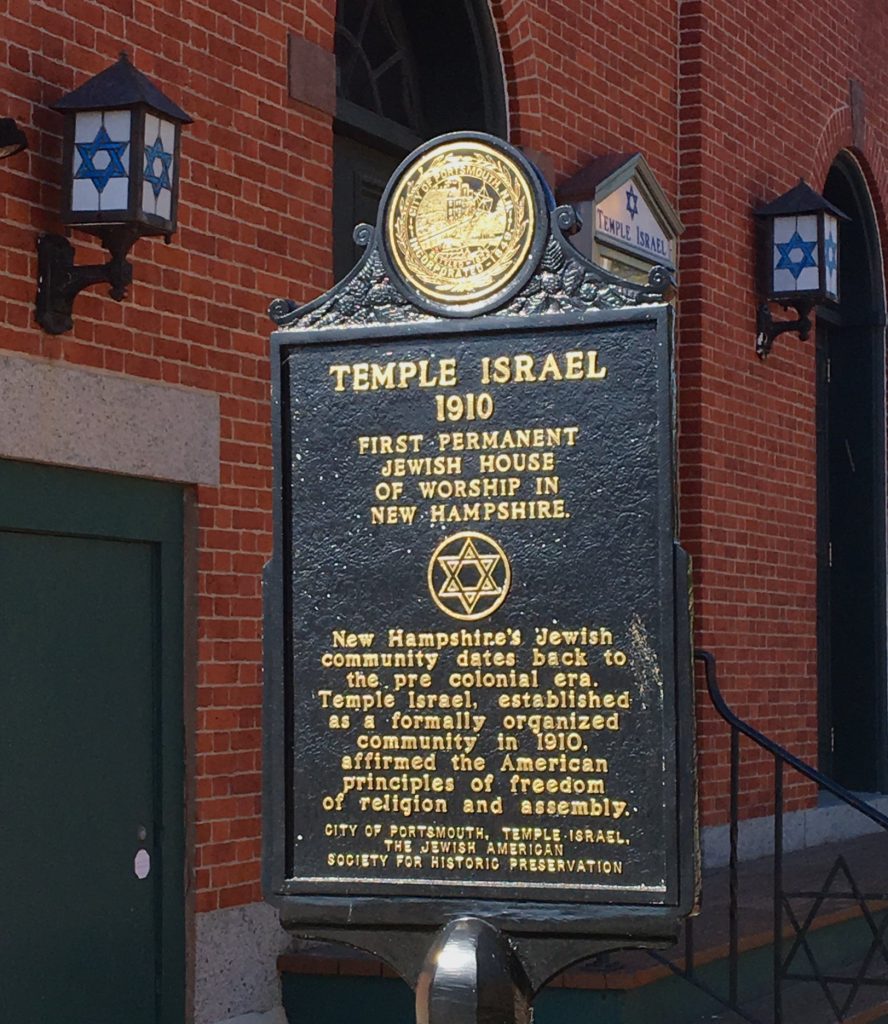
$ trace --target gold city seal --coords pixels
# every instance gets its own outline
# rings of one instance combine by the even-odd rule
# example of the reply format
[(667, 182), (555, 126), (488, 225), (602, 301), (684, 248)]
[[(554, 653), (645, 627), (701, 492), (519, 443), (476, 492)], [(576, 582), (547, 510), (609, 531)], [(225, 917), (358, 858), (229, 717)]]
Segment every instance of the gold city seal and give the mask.
[(520, 271), (532, 244), (535, 225), (533, 193), (525, 172), (512, 157), (476, 139), (445, 142), (422, 155), (403, 175), (391, 194), (386, 220), (387, 246), (396, 268), (406, 282), (427, 299), (451, 305), (465, 305), (482, 300), (502, 289)]
[(430, 559), (427, 574), (429, 591), (437, 607), (447, 615), (462, 620), (475, 620), (488, 616), (502, 604), (508, 593), (511, 581), (511, 566), (503, 548), (492, 538), (480, 532), (464, 531), (446, 538), (437, 546)]

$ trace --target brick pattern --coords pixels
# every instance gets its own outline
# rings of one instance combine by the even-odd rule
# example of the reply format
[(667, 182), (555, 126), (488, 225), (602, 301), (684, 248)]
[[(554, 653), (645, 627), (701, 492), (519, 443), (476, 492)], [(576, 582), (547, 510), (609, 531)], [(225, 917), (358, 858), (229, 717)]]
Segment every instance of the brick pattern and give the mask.
[[(332, 124), (330, 116), (287, 97), (287, 33), (332, 51), (333, 0), (111, 0), (66, 0), (52, 4), (29, 1), (0, 7), (0, 114), (18, 118), (30, 137), (29, 152), (0, 164), (0, 346), (8, 350), (219, 392), (222, 420), (220, 486), (199, 489), (199, 668), (196, 755), (196, 891), (199, 911), (258, 900), (260, 834), (261, 570), (270, 548), (270, 470), (266, 302), (279, 294), (305, 301), (331, 284)], [(818, 188), (837, 150), (852, 142), (848, 78), (860, 80), (866, 96), (865, 144), (859, 150), (884, 231), (885, 151), (888, 13), (877, 0), (764, 5), (746, 0), (655, 0), (639, 5), (602, 0), (491, 0), (507, 76), (513, 142), (551, 156), (557, 183), (600, 153), (642, 150), (688, 226), (681, 243), (679, 349), (682, 538), (695, 557), (697, 642), (718, 654), (727, 695), (739, 712), (808, 760), (816, 760), (814, 366), (812, 346), (783, 338), (764, 366), (753, 357), (752, 205), (790, 187), (801, 173)], [(196, 119), (182, 134), (180, 228), (171, 246), (144, 240), (134, 248), (135, 283), (121, 306), (94, 290), (77, 299), (74, 333), (52, 339), (32, 324), (36, 232), (57, 230), (61, 119), (48, 104), (110, 63), (121, 48)], [(700, 730), (704, 823), (723, 820), (727, 762), (724, 734), (701, 695)], [(745, 814), (768, 813), (765, 760), (744, 797)], [(77, 236), (78, 262), (99, 258), (98, 247)], [(803, 787), (790, 795), (800, 804), (812, 797)]]
[(499, 35), (508, 86), (511, 140), (536, 151), (553, 154), (557, 182), (572, 174), (593, 157), (607, 152), (643, 152), (668, 195), (676, 195), (678, 18), (676, 0), (653, 0), (645, 4), (629, 4), (606, 0), (490, 0)]
[[(287, 31), (331, 51), (334, 9), (328, 3), (171, 2), (69, 0), (65, 3), (4, 5), (0, 13), (0, 89), (4, 116), (16, 116), (29, 136), (29, 151), (0, 165), (0, 216), (4, 238), (0, 253), (0, 318), (3, 349), (219, 392), (222, 421), (220, 486), (198, 488), (199, 542), (199, 673), (197, 697), (195, 886), (199, 911), (258, 900), (260, 843), (261, 571), (270, 550), (270, 461), (267, 301), (283, 294), (303, 301), (330, 286), (331, 118), (287, 98)], [(31, 322), (36, 270), (34, 239), (38, 231), (57, 231), (62, 118), (48, 108), (54, 100), (112, 62), (124, 47), (135, 63), (195, 119), (183, 132), (179, 229), (170, 247), (152, 239), (138, 242), (132, 252), (135, 279), (126, 303), (116, 304), (95, 288), (82, 293), (74, 306), (75, 331), (53, 339)], [(82, 234), (75, 236), (78, 263), (102, 260), (101, 250)]]
[[(817, 763), (815, 365), (813, 344), (781, 337), (765, 365), (751, 357), (755, 328), (753, 207), (791, 187), (801, 175), (819, 190), (838, 151), (851, 145), (850, 77), (863, 82), (869, 123), (862, 158), (877, 202), (886, 185), (880, 139), (886, 115), (886, 76), (876, 57), (888, 31), (887, 12), (868, 2), (813, 7), (794, 0), (778, 9), (748, 2), (689, 0), (681, 5), (679, 208), (687, 228), (682, 247), (679, 343), (682, 537), (695, 558), (698, 644), (717, 652), (726, 697), (743, 717), (811, 763)], [(728, 766), (723, 732), (702, 696), (700, 725), (701, 805), (704, 823), (722, 820)], [(742, 798), (748, 816), (770, 814), (771, 760), (749, 753), (752, 780)], [(796, 804), (812, 799), (811, 788), (794, 781), (788, 794)], [(801, 51), (794, 51), (785, 30), (792, 24), (805, 40)]]

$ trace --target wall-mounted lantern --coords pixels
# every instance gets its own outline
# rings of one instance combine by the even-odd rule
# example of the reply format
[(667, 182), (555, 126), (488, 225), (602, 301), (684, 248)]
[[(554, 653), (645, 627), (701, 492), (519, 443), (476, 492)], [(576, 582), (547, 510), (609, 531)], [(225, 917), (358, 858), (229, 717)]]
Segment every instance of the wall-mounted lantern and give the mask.
[(176, 228), (180, 127), (192, 119), (171, 101), (122, 54), (117, 62), (53, 104), (65, 117), (64, 133), (61, 220), (68, 225), (98, 236), (112, 257), (106, 264), (74, 266), (74, 249), (62, 235), (42, 235), (38, 240), (38, 283), (36, 319), (47, 333), (60, 334), (72, 328), (71, 310), (75, 296), (84, 288), (103, 281), (111, 284), (110, 296), (120, 302), (132, 280), (132, 267), (126, 256), (136, 240), (142, 236), (163, 235), (167, 242)]
[[(760, 225), (759, 252), (760, 292), (764, 299), (759, 306), (757, 316), (756, 354), (763, 359), (768, 355), (776, 337), (785, 332), (797, 332), (803, 342), (809, 337), (811, 328), (810, 312), (816, 304), (838, 301), (839, 220), (848, 220), (845, 215), (801, 180), (793, 189), (754, 211)], [(798, 317), (794, 320), (773, 320), (769, 306), (771, 302), (796, 310)]]
[(0, 119), (0, 159), (12, 156), (27, 148), (27, 139), (24, 133), (18, 126), (13, 118), (5, 117)]

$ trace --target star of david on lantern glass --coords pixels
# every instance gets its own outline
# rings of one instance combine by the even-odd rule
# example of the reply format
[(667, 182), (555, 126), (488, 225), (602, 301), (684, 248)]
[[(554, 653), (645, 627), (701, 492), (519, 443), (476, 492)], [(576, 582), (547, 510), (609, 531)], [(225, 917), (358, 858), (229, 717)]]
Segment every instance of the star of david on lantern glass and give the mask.
[(837, 271), (838, 261), (838, 248), (836, 238), (836, 224), (829, 224), (829, 230), (824, 245), (824, 262), (828, 274), (833, 274)]
[(638, 195), (634, 190), (633, 186), (631, 184), (625, 194), (626, 198), (626, 209), (633, 221), (638, 212)]
[[(776, 337), (785, 332), (797, 332), (803, 341), (808, 338), (811, 328), (810, 311), (818, 304), (838, 301), (838, 221), (846, 216), (801, 180), (792, 190), (754, 211), (760, 225), (760, 290), (764, 298), (758, 308), (756, 350), (760, 358), (766, 358)], [(799, 313), (796, 320), (774, 320), (768, 303), (777, 303), (786, 309), (793, 308)]]
[(511, 583), (511, 567), (506, 554), (496, 541), (484, 534), (469, 531), (451, 536), (440, 543), (431, 556), (428, 569), (428, 584), (431, 595), (437, 607), (451, 617), (466, 620), (480, 619), (494, 612), (505, 600)]
[(176, 226), (180, 129), (192, 119), (131, 64), (124, 54), (116, 63), (57, 101), (53, 107), (65, 116), (62, 222), (99, 237), (112, 258), (104, 265), (75, 267), (72, 246), (60, 235), (43, 235), (38, 241), (38, 290), (36, 319), (49, 334), (70, 330), (73, 299), (83, 288), (103, 281), (111, 285), (110, 296), (121, 301), (132, 278), (132, 268), (126, 257), (133, 243), (142, 236), (163, 235), (169, 240)]
[(93, 140), (89, 142), (74, 142), (81, 162), (74, 175), (75, 179), (85, 179), (92, 182), (97, 192), (102, 193), (111, 179), (120, 178), (127, 179), (128, 169), (123, 163), (130, 140), (113, 141), (109, 135), (104, 124), (99, 127)]
[(817, 262), (813, 254), (817, 246), (816, 240), (805, 241), (796, 230), (788, 241), (775, 244), (781, 256), (776, 264), (776, 269), (787, 269), (797, 281), (804, 269), (817, 268)]
[(154, 142), (145, 151), (145, 166), (143, 174), (143, 178), (152, 188), (155, 198), (159, 196), (163, 189), (171, 189), (170, 171), (174, 154), (165, 151), (159, 134)]

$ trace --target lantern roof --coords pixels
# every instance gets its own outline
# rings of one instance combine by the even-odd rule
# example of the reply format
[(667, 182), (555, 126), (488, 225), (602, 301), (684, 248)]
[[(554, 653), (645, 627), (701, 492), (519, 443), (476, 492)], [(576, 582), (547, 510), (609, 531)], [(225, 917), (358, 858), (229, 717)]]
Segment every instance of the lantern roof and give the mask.
[(832, 204), (800, 178), (798, 184), (788, 191), (770, 202), (754, 210), (753, 215), (761, 217), (788, 216), (818, 213), (824, 211), (844, 220), (850, 219), (844, 213)]
[(51, 106), (58, 111), (110, 110), (126, 108), (142, 103), (156, 112), (181, 123), (191, 123), (192, 119), (176, 104), (161, 92), (146, 76), (135, 68), (123, 51), (117, 62), (93, 77), (71, 92), (63, 96)]

